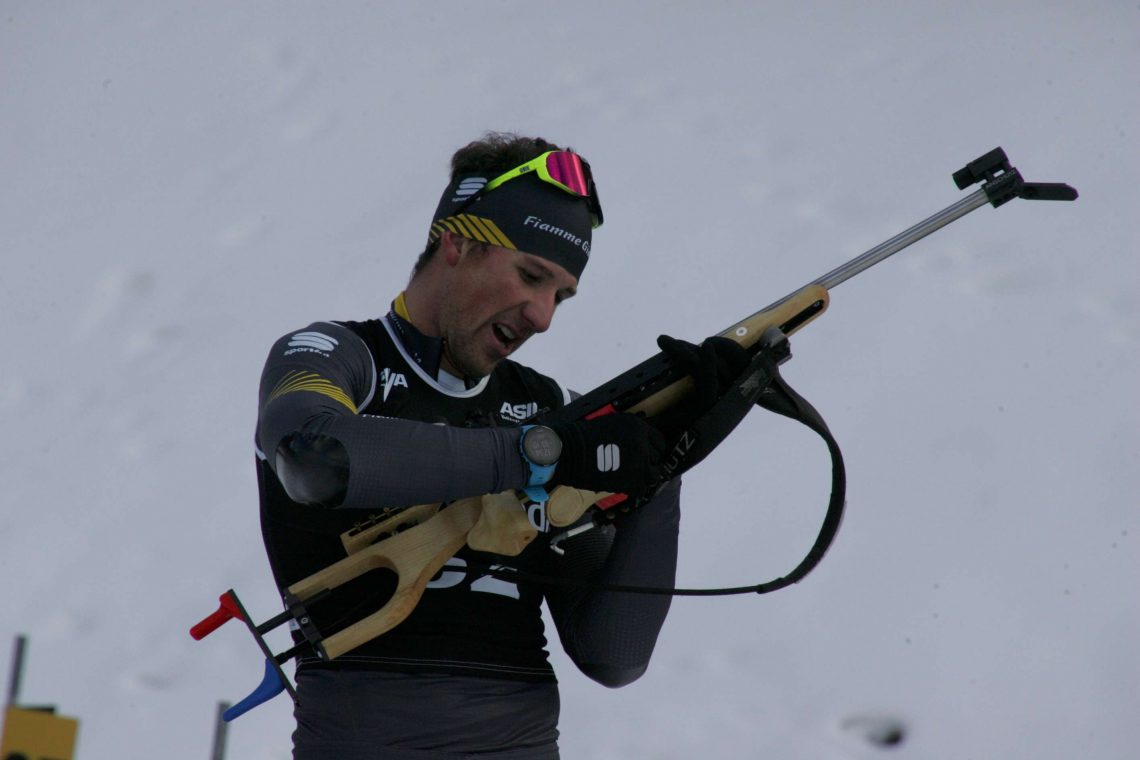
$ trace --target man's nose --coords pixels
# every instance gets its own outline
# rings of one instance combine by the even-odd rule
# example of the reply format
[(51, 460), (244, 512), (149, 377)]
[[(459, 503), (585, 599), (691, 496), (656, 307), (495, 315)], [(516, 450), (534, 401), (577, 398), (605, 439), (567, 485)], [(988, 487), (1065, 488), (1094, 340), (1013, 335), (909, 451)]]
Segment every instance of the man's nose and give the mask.
[(557, 303), (553, 293), (546, 294), (544, 293), (529, 300), (524, 308), (523, 315), (535, 333), (545, 332), (550, 327)]

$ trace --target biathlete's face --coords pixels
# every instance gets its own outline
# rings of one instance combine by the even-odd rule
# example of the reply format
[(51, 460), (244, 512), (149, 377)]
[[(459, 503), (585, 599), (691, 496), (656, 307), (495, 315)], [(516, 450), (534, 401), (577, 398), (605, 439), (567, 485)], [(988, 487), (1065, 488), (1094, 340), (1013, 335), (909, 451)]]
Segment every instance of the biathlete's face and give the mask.
[(455, 277), (447, 301), (440, 305), (439, 322), (440, 334), (445, 339), (444, 368), (460, 377), (480, 377), (489, 374), (497, 364), (516, 350), (533, 335), (548, 330), (559, 303), (576, 294), (577, 279), (563, 267), (539, 256), (490, 245), (482, 246), (463, 241), (464, 245), (451, 248), (450, 257)]

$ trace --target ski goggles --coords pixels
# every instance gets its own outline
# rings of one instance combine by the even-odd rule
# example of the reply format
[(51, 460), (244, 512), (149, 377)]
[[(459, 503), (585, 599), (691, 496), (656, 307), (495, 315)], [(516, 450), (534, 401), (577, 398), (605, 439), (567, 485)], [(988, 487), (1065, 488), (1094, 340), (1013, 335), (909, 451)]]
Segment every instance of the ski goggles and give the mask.
[(596, 188), (588, 162), (575, 153), (568, 151), (548, 151), (492, 179), (470, 198), (454, 213), (458, 214), (467, 208), (478, 198), (514, 179), (533, 173), (541, 180), (574, 196), (582, 198), (586, 201), (592, 228), (600, 227), (603, 221), (603, 216)]

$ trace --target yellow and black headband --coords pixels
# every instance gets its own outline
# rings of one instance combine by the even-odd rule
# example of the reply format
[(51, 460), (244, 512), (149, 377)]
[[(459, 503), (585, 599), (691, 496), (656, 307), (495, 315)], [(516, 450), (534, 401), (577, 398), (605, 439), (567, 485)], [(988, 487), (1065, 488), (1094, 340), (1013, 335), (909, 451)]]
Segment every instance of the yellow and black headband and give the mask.
[(577, 155), (566, 151), (551, 151), (492, 179), (476, 175), (460, 175), (445, 190), (437, 208), (428, 239), (434, 241), (446, 230), (470, 239), (539, 256), (558, 264), (579, 279), (589, 258), (593, 227), (601, 225), (602, 213), (588, 164)]

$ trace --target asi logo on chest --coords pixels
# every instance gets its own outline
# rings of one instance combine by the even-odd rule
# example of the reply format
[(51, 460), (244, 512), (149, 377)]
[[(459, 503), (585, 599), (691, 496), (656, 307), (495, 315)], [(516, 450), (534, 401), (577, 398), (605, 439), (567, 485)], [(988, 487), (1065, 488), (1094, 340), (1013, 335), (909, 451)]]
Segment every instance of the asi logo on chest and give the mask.
[(534, 402), (519, 404), (512, 404), (509, 402), (504, 402), (499, 411), (500, 416), (505, 420), (520, 422), (528, 419), (536, 415), (538, 411), (538, 403)]

